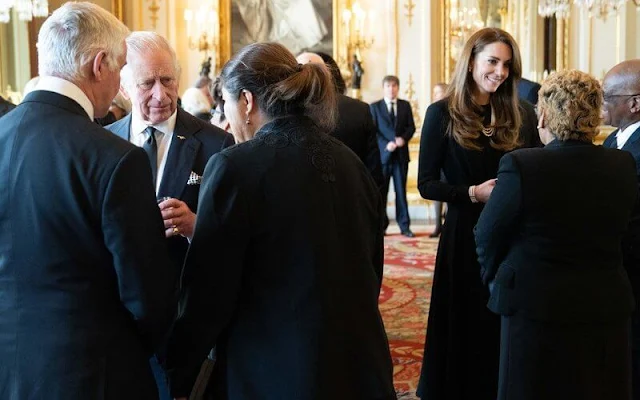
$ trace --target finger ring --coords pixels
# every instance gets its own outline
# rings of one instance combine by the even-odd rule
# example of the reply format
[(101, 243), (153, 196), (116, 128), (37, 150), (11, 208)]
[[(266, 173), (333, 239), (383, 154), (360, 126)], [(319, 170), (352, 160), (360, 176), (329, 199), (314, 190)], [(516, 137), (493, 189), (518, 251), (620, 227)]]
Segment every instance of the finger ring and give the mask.
[(174, 226), (173, 229), (173, 233), (177, 235), (178, 233), (179, 235), (179, 228), (176, 226)]

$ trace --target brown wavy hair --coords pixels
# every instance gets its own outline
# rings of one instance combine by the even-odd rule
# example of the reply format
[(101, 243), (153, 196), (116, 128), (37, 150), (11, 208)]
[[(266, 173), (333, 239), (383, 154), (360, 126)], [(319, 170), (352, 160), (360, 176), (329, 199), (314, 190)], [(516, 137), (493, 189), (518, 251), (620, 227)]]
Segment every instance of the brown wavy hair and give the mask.
[(482, 134), (483, 122), (482, 107), (473, 101), (473, 94), (476, 84), (469, 69), (477, 54), (483, 51), (486, 46), (500, 41), (510, 47), (512, 54), (508, 77), (490, 97), (490, 103), (495, 113), (496, 118), (494, 135), (490, 138), (490, 144), (493, 148), (504, 151), (513, 150), (521, 144), (519, 136), (519, 132), (522, 122), (516, 84), (521, 77), (522, 71), (520, 51), (513, 37), (505, 31), (497, 28), (484, 28), (473, 34), (466, 43), (463, 49), (459, 60), (456, 65), (453, 77), (445, 95), (447, 97), (451, 119), (447, 132), (464, 148), (472, 150), (483, 149), (478, 140)]
[(539, 91), (538, 112), (544, 112), (546, 125), (550, 133), (560, 141), (565, 141), (570, 139), (591, 142), (597, 136), (602, 119), (600, 114), (603, 103), (603, 92), (600, 84), (592, 75), (576, 70), (565, 70), (550, 75), (543, 83)]
[(258, 108), (272, 119), (296, 114), (309, 116), (317, 125), (327, 132), (333, 131), (336, 122), (337, 106), (337, 97), (332, 77), (328, 69), (324, 65), (312, 63), (302, 65), (297, 62), (293, 54), (280, 44), (267, 42), (250, 44), (239, 51), (224, 67), (220, 76), (223, 87), (231, 94), (235, 94), (239, 97), (242, 90), (249, 90), (257, 99)]

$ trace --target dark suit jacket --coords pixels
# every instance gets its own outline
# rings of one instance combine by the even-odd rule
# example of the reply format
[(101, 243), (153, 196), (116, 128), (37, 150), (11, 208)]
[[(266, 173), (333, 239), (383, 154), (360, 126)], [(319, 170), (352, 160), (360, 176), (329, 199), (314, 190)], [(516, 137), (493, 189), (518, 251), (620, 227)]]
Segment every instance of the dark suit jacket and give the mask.
[(15, 108), (15, 105), (7, 100), (0, 96), (0, 117), (6, 114), (10, 111)]
[(539, 83), (535, 82), (522, 78), (521, 78), (517, 85), (518, 95), (519, 98), (527, 101), (533, 105), (536, 105), (538, 101), (538, 93), (541, 87)]
[[(371, 113), (378, 132), (377, 139), (382, 164), (386, 164), (395, 160), (401, 163), (407, 163), (410, 161), (408, 145), (415, 132), (415, 126), (410, 103), (404, 100), (396, 99), (396, 106), (397, 114), (395, 118), (395, 125), (392, 124), (385, 100), (383, 99), (370, 105)], [(397, 149), (393, 152), (386, 151), (386, 147), (389, 142), (394, 141), (397, 136), (404, 138), (406, 145)]]
[[(197, 118), (178, 107), (175, 130), (168, 153), (163, 175), (158, 192), (158, 197), (172, 197), (184, 201), (193, 213), (197, 213), (197, 207), (200, 184), (188, 185), (187, 183), (192, 171), (202, 177), (207, 162), (211, 156), (224, 148), (235, 144), (232, 136), (221, 129)], [(189, 245), (187, 239), (181, 236), (175, 236), (168, 239), (169, 253), (175, 267), (180, 271), (184, 262), (184, 258)], [(130, 113), (129, 115), (106, 128), (125, 140), (129, 141), (131, 121), (132, 117)]]
[(529, 149), (517, 150), (504, 156), (501, 160), (497, 184), (476, 225), (477, 250), (484, 283), (495, 279), (495, 285), (489, 301), (489, 309), (506, 316), (517, 312), (532, 319), (565, 322), (587, 322), (621, 320), (629, 317), (634, 303), (628, 278), (623, 268), (620, 244), (638, 195), (634, 161), (628, 153), (576, 141), (561, 142), (556, 140), (541, 149)]
[(180, 397), (190, 391), (201, 364), (212, 347), (216, 346), (217, 358), (210, 386), (214, 398), (224, 400), (396, 399), (392, 381), (392, 365), (387, 342), (377, 305), (383, 264), (382, 201), (377, 188), (366, 168), (345, 145), (323, 132), (306, 117), (284, 117), (265, 125), (252, 140), (227, 149), (212, 157), (207, 166), (199, 203), (196, 231), (185, 264), (183, 279), (182, 315), (177, 321), (170, 342), (167, 364), (173, 396)]
[(168, 261), (162, 221), (151, 187), (151, 173), (145, 152), (114, 136), (90, 120), (79, 104), (67, 97), (48, 91), (34, 91), (0, 123), (0, 292), (0, 399), (149, 399), (158, 397), (148, 360), (153, 351), (162, 345), (176, 311), (177, 277)]
[(368, 104), (344, 95), (339, 95), (338, 100), (338, 122), (336, 128), (333, 133), (333, 136), (340, 140), (356, 154), (369, 170), (377, 185), (382, 188), (383, 180), (380, 156), (377, 143), (377, 130), (372, 119)]
[[(622, 244), (624, 265), (631, 280), (636, 296), (636, 300), (640, 302), (640, 200), (631, 217), (628, 230), (623, 239)], [(638, 128), (629, 138), (621, 150), (628, 152), (632, 155), (636, 163), (636, 171), (637, 177), (640, 183), (640, 139), (640, 128)], [(609, 148), (617, 148), (616, 134), (620, 131), (616, 130), (609, 135), (604, 141), (603, 146)]]

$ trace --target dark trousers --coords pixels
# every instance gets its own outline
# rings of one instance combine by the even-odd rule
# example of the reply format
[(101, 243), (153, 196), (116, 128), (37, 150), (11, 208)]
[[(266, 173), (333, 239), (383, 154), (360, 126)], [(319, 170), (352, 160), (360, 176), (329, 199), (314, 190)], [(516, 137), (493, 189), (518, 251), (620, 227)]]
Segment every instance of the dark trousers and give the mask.
[[(396, 220), (402, 232), (409, 230), (410, 222), (406, 192), (406, 185), (408, 169), (408, 163), (403, 163), (396, 161), (393, 157), (388, 163), (382, 164), (383, 180), (383, 191), (382, 196), (386, 208), (388, 192), (391, 178), (393, 178), (394, 185), (394, 189), (396, 196), (395, 200), (396, 212)], [(385, 210), (385, 229), (390, 224)]]

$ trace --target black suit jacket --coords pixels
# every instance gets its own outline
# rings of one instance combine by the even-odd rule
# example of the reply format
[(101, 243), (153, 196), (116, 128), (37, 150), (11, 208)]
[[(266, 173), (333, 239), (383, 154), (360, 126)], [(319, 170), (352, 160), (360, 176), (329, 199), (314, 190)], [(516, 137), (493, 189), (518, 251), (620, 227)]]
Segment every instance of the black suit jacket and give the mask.
[[(622, 244), (624, 265), (631, 280), (636, 296), (636, 300), (640, 302), (640, 199), (629, 221), (629, 228), (623, 239)], [(640, 184), (640, 128), (638, 128), (629, 138), (621, 150), (628, 152), (632, 155), (636, 163), (636, 173)], [(604, 141), (603, 146), (609, 148), (617, 148), (617, 141), (616, 136), (620, 130), (615, 130)]]
[[(395, 126), (391, 121), (387, 106), (383, 99), (370, 105), (371, 113), (377, 129), (377, 140), (382, 164), (386, 164), (395, 160), (401, 163), (409, 163), (410, 159), (409, 154), (409, 143), (415, 132), (415, 126), (410, 103), (404, 100), (396, 99), (396, 106), (397, 114), (395, 118)], [(386, 150), (387, 144), (398, 136), (402, 137), (406, 142), (405, 146), (397, 148), (393, 153)]]
[(370, 113), (369, 105), (361, 101), (340, 94), (338, 98), (338, 122), (336, 128), (333, 133), (333, 136), (340, 140), (356, 154), (369, 170), (377, 185), (382, 189), (383, 180), (380, 156), (377, 143), (377, 130)]
[(369, 399), (381, 400), (396, 399), (392, 381), (392, 365), (387, 342), (377, 305), (383, 264), (382, 199), (367, 169), (344, 144), (323, 132), (306, 117), (286, 117), (277, 119), (263, 127), (252, 140), (227, 149), (212, 157), (207, 166), (200, 198), (196, 229), (184, 268), (181, 316), (177, 321), (170, 342), (167, 363), (173, 396), (181, 397), (190, 391), (201, 364), (212, 347), (216, 347), (217, 358), (210, 386), (215, 399), (253, 400)]
[(0, 96), (0, 117), (1, 117), (6, 114), (10, 111), (15, 108), (15, 105), (7, 100)]
[(91, 121), (81, 106), (70, 98), (48, 91), (34, 91), (11, 113), (3, 117), (0, 126), (0, 295), (0, 399), (148, 399), (158, 397), (148, 360), (153, 351), (161, 346), (175, 315), (177, 279), (168, 260), (162, 220), (151, 186), (151, 173), (145, 152), (114, 136)]
[(522, 78), (518, 82), (517, 86), (518, 96), (519, 98), (527, 101), (533, 105), (536, 105), (538, 101), (538, 93), (541, 87), (539, 83), (535, 82)]
[(497, 184), (477, 223), (475, 237), (484, 282), (495, 281), (488, 307), (497, 314), (510, 315), (516, 312), (533, 319), (563, 322), (588, 322), (617, 320), (628, 318), (633, 308), (633, 297), (628, 278), (623, 268), (620, 243), (638, 196), (634, 161), (628, 153), (576, 141), (561, 142), (556, 140), (541, 149), (529, 149), (517, 150), (501, 158)]
[[(174, 133), (168, 153), (163, 175), (159, 188), (158, 197), (171, 197), (184, 201), (193, 213), (197, 213), (197, 208), (200, 183), (191, 185), (187, 183), (192, 171), (202, 177), (207, 162), (211, 156), (224, 148), (235, 144), (232, 136), (221, 129), (197, 118), (183, 110), (178, 108)], [(187, 239), (181, 236), (174, 236), (168, 239), (169, 253), (175, 267), (180, 271), (184, 262), (184, 258), (189, 245)], [(130, 114), (124, 118), (106, 127), (108, 129), (125, 140), (129, 141), (132, 115)]]

